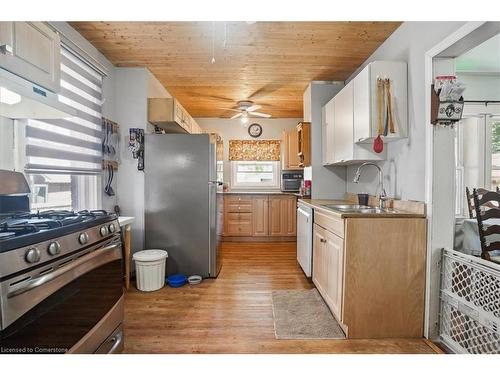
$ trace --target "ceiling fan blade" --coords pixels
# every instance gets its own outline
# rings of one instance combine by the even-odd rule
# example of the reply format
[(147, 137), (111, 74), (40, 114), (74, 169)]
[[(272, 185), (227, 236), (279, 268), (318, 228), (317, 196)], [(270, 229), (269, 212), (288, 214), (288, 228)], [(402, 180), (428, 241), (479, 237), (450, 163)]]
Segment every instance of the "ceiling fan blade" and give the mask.
[(260, 117), (269, 118), (272, 116), (269, 114), (257, 112), (249, 112), (249, 114), (255, 116)]
[(240, 112), (242, 111), (238, 109), (228, 108), (218, 107), (217, 109), (228, 111)]
[(251, 106), (246, 109), (246, 111), (251, 112), (252, 112), (261, 108), (261, 105), (255, 104)]
[(234, 115), (229, 119), (234, 119), (238, 118), (242, 116), (242, 114), (240, 111), (239, 113)]

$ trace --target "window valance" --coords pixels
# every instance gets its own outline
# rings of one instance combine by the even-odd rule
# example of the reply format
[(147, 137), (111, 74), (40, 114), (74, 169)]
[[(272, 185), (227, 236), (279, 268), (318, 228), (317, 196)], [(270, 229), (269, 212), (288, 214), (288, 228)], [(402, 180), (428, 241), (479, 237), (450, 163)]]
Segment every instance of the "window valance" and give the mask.
[(281, 140), (229, 140), (229, 161), (280, 161), (280, 148)]

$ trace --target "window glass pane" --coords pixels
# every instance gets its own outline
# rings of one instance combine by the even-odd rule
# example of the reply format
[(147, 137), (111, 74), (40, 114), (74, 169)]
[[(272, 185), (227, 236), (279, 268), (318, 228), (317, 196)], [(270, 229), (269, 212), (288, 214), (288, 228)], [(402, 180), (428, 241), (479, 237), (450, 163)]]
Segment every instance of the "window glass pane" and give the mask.
[(232, 161), (232, 185), (235, 187), (253, 187), (257, 188), (262, 187), (266, 187), (279, 188), (279, 162), (259, 161)]
[(73, 210), (77, 211), (83, 209), (97, 209), (99, 204), (97, 195), (99, 192), (99, 180), (98, 176), (90, 175), (80, 176), (65, 174), (28, 174), (28, 180), (31, 192), (30, 198), (32, 211), (59, 210)]
[(491, 188), (494, 189), (500, 186), (500, 119), (492, 122), (491, 129), (491, 174), (490, 178), (491, 184)]

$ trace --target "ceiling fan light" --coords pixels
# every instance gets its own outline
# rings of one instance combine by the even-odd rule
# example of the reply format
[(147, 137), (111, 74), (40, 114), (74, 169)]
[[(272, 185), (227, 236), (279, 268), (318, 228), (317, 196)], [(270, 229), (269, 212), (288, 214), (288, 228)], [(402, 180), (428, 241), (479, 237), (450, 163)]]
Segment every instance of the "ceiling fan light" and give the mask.
[(245, 115), (241, 117), (241, 121), (243, 124), (247, 124), (249, 120), (248, 117), (248, 116)]

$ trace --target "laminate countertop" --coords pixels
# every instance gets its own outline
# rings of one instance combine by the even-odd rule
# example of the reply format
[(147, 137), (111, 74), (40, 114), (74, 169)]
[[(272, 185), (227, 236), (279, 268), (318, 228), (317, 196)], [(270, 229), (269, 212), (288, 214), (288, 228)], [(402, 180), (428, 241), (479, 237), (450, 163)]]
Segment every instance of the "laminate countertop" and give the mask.
[(348, 212), (342, 211), (332, 208), (324, 206), (327, 205), (332, 205), (353, 204), (353, 202), (344, 200), (331, 200), (309, 199), (299, 199), (298, 203), (302, 203), (316, 210), (341, 218), (365, 218), (363, 217), (372, 218), (423, 218), (427, 217), (423, 214), (406, 211), (400, 209), (388, 208), (388, 211), (384, 212), (354, 212), (356, 211)]

